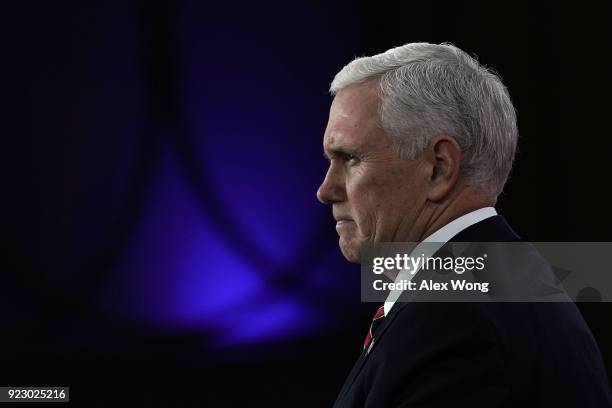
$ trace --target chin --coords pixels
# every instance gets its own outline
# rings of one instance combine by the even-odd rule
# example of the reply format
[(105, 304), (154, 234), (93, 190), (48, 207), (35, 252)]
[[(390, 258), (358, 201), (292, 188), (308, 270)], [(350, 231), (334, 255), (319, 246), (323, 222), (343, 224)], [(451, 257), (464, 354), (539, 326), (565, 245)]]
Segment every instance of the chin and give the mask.
[(354, 242), (346, 242), (341, 237), (339, 244), (342, 253), (345, 258), (351, 263), (360, 264), (361, 258), (361, 244)]

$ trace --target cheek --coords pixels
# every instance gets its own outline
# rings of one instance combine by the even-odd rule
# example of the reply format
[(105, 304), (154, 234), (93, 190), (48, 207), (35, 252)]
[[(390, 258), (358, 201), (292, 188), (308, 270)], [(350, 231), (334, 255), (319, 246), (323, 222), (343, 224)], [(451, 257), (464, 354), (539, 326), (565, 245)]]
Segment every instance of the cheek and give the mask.
[(367, 238), (375, 235), (384, 235), (403, 219), (411, 216), (412, 212), (416, 210), (421, 199), (421, 190), (423, 186), (419, 185), (414, 174), (409, 172), (404, 168), (389, 169), (385, 171), (369, 172), (365, 171), (347, 180), (347, 195), (353, 216), (362, 236)]
[(367, 237), (374, 233), (377, 224), (384, 213), (387, 206), (393, 202), (393, 196), (392, 189), (389, 188), (389, 184), (378, 178), (363, 178), (361, 179), (351, 180), (351, 183), (347, 183), (347, 195), (353, 217), (356, 222), (361, 234)]

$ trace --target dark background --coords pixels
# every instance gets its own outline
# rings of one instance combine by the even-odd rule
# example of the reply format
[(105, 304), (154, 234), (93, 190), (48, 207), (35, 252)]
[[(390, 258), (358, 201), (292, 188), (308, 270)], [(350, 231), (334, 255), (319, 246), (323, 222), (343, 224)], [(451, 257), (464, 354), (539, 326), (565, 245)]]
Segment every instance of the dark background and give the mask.
[[(610, 172), (608, 26), (606, 7), (582, 2), (560, 9), (558, 4), (451, 2), (278, 2), (110, 1), (100, 2), (23, 2), (2, 12), (3, 143), (2, 242), (5, 252), (0, 291), (1, 385), (69, 385), (74, 406), (113, 406), (126, 399), (139, 406), (290, 406), (299, 407), (330, 406), (358, 354), (375, 305), (359, 303), (358, 268), (341, 258), (330, 210), (316, 202), (315, 192), (326, 171), (320, 146), (331, 98), (326, 91), (335, 73), (356, 56), (370, 55), (407, 42), (452, 42), (501, 74), (517, 108), (521, 139), (514, 171), (497, 207), (520, 235), (532, 241), (610, 241), (609, 182)], [(609, 304), (579, 304), (608, 366), (612, 368), (612, 334)]]

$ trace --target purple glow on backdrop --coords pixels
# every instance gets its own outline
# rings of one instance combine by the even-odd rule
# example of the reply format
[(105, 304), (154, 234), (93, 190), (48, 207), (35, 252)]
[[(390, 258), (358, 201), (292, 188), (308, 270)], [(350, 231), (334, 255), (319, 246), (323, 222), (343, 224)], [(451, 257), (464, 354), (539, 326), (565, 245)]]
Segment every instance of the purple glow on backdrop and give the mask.
[[(143, 214), (140, 226), (116, 274), (122, 292), (119, 296), (121, 306), (127, 303), (127, 311), (154, 324), (181, 326), (197, 325), (222, 312), (231, 305), (247, 299), (263, 288), (263, 283), (253, 271), (241, 260), (239, 251), (227, 247), (216, 237), (204, 215), (197, 207), (187, 185), (178, 171), (178, 166), (170, 151), (166, 150), (161, 161), (154, 190), (150, 198), (150, 206)], [(228, 285), (232, 281), (240, 282), (240, 286)]]
[(140, 227), (116, 275), (116, 279), (106, 292), (103, 301), (113, 310), (154, 327), (176, 330), (198, 330), (215, 332), (219, 343), (231, 345), (304, 334), (316, 327), (317, 315), (304, 301), (270, 292), (258, 273), (241, 259), (240, 251), (227, 247), (215, 234), (205, 216), (199, 210), (183, 178), (177, 171), (178, 165), (167, 149), (160, 166), (155, 189), (149, 201), (151, 205), (144, 214)]
[[(349, 32), (338, 33), (337, 21), (327, 6), (317, 10), (303, 4), (306, 13), (297, 19), (256, 18), (266, 11), (256, 6), (239, 14), (240, 21), (234, 21), (233, 5), (219, 5), (212, 22), (208, 8), (197, 2), (184, 2), (176, 23), (180, 118), (186, 125), (167, 129), (150, 194), (131, 239), (100, 300), (107, 309), (153, 328), (166, 331), (202, 331), (212, 335), (213, 343), (220, 347), (263, 342), (309, 334), (333, 323), (333, 319), (316, 306), (316, 295), (287, 292), (267, 280), (291, 270), (297, 254), (312, 242), (321, 218), (330, 218), (329, 234), (335, 234), (329, 211), (316, 201), (316, 190), (325, 173), (325, 164), (321, 154), (321, 142), (330, 101), (327, 89), (331, 76), (340, 66), (313, 64), (312, 59), (325, 58), (346, 62), (346, 56), (334, 54), (354, 40)], [(336, 248), (332, 254), (327, 247), (306, 270), (300, 270), (300, 279), (314, 290), (338, 301), (358, 299), (358, 279), (346, 274), (347, 266)], [(219, 203), (230, 216), (241, 236), (256, 248), (273, 271), (254, 265), (244, 249), (224, 233), (223, 217), (209, 211), (202, 201), (208, 198)], [(196, 186), (188, 176), (174, 138), (179, 136), (189, 140), (189, 150), (196, 157), (206, 183)], [(303, 36), (305, 30), (316, 35)], [(219, 16), (228, 13), (227, 21)], [(343, 280), (352, 279), (348, 287)], [(262, 25), (261, 20), (274, 23)]]
[[(279, 21), (270, 27), (253, 26), (256, 20), (247, 18), (242, 26), (236, 27), (236, 31), (215, 31), (214, 40), (205, 35), (196, 35), (197, 27), (190, 27), (188, 18), (183, 28), (189, 40), (189, 48), (183, 52), (184, 63), (181, 77), (186, 79), (183, 86), (189, 119), (201, 162), (215, 184), (215, 191), (238, 223), (259, 249), (277, 264), (287, 266), (294, 260), (296, 253), (312, 236), (314, 227), (325, 211), (316, 202), (316, 190), (324, 175), (325, 166), (320, 152), (330, 98), (327, 94), (328, 76), (317, 78), (316, 72), (309, 72), (301, 58), (321, 49), (309, 39), (297, 38), (293, 48), (282, 49), (283, 44), (275, 37), (279, 31), (291, 37), (296, 28), (288, 26), (288, 22)], [(312, 82), (319, 84), (313, 92)]]
[(275, 294), (267, 301), (253, 305), (251, 310), (246, 310), (236, 313), (229, 313), (223, 316), (223, 320), (217, 326), (219, 334), (214, 341), (217, 346), (233, 346), (266, 342), (276, 339), (284, 339), (311, 334), (322, 327), (324, 321), (320, 315), (299, 299), (292, 297)]

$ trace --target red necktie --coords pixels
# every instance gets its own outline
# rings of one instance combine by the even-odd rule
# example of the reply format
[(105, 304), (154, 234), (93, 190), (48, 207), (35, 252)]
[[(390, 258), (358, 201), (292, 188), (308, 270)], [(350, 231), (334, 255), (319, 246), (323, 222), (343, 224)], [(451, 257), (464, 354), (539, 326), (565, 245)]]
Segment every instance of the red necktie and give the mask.
[(377, 326), (381, 323), (383, 317), (384, 318), (385, 317), (384, 310), (384, 305), (377, 309), (372, 321), (371, 325), (365, 339), (363, 349), (364, 347), (364, 350), (368, 348), (373, 339), (373, 332)]

